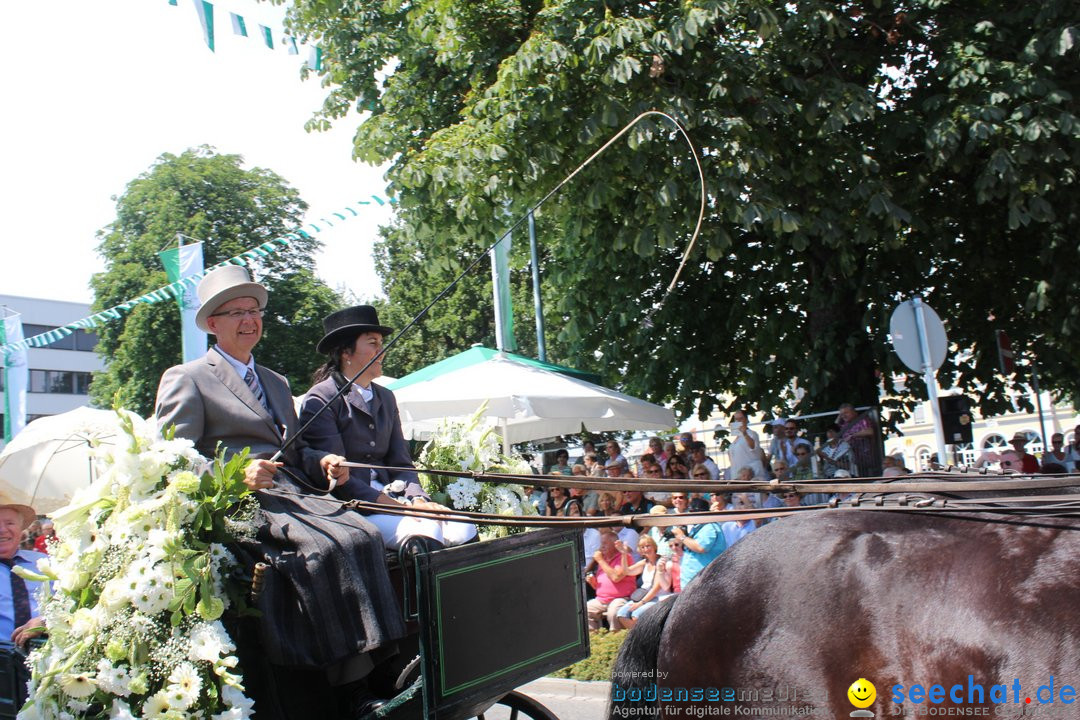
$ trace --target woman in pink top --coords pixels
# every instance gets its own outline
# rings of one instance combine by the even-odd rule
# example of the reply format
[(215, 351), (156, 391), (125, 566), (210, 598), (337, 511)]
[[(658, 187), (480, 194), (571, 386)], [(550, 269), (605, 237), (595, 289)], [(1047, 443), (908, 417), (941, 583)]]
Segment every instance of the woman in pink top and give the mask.
[(600, 629), (604, 617), (606, 616), (610, 628), (615, 629), (619, 627), (614, 615), (628, 599), (636, 587), (636, 577), (627, 573), (627, 568), (631, 562), (630, 549), (618, 540), (618, 535), (612, 529), (603, 529), (601, 533), (600, 548), (594, 553), (592, 561), (586, 569), (586, 581), (596, 592), (596, 596), (588, 601), (587, 606), (590, 633)]

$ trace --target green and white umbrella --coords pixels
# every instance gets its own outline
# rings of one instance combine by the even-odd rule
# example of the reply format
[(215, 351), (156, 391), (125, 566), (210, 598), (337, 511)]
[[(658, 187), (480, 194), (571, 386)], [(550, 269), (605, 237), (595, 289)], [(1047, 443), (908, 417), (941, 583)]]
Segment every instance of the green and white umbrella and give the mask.
[(394, 381), (386, 386), (396, 395), (404, 432), (408, 439), (427, 439), (443, 418), (472, 416), (486, 403), (485, 416), (499, 428), (506, 444), (589, 431), (594, 432), (624, 430), (664, 431), (677, 425), (673, 412), (669, 409), (581, 379), (587, 373), (481, 347), (474, 348)]

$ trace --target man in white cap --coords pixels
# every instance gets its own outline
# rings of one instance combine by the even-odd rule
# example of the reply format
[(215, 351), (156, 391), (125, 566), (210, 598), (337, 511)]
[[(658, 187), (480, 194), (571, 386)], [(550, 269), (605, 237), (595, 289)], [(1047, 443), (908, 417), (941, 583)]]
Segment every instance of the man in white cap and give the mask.
[(38, 610), (38, 590), (41, 583), (23, 579), (11, 570), (18, 565), (37, 573), (37, 561), (46, 556), (42, 553), (20, 548), (23, 530), (36, 520), (36, 512), (30, 507), (22, 504), (2, 503), (0, 507), (0, 639), (9, 639), (17, 645), (24, 646), (28, 640), (40, 633), (44, 624)]
[[(299, 428), (287, 379), (255, 362), (253, 351), (262, 336), (262, 316), (269, 296), (264, 286), (251, 281), (246, 268), (228, 265), (209, 272), (197, 287), (201, 306), (196, 317), (197, 326), (216, 337), (216, 344), (203, 358), (170, 368), (161, 377), (155, 411), (161, 428), (174, 426), (177, 437), (192, 439), (198, 452), (209, 458), (221, 451), (227, 458), (248, 447), (252, 458), (245, 469), (245, 483), (255, 492), (263, 519), (255, 543), (243, 544), (243, 549), (270, 566), (258, 604), (260, 646), (272, 677), (262, 690), (272, 696), (270, 704), (286, 718), (339, 715), (335, 697), (356, 697), (355, 687), (405, 632), (386, 567), (382, 540), (376, 528), (359, 514), (342, 508), (340, 502), (319, 498), (338, 481), (348, 481), (348, 469), (338, 465), (344, 458), (293, 442), (276, 463), (269, 460)], [(350, 690), (319, 692), (319, 683)], [(292, 689), (300, 682), (309, 691), (302, 695)], [(298, 668), (311, 671), (301, 682)]]

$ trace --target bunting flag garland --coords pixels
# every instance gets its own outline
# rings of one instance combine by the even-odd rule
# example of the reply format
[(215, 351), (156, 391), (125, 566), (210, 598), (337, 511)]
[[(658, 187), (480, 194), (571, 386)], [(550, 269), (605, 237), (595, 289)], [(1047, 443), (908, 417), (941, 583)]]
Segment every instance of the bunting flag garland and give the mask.
[[(324, 231), (317, 223), (309, 223), (294, 231), (265, 242), (224, 261), (140, 296), (41, 334), (29, 337), (16, 342), (8, 342), (0, 345), (0, 356), (9, 353), (22, 351), (31, 347), (40, 348), (58, 341), (80, 329), (89, 330), (122, 317), (140, 304), (150, 304), (182, 297), (186, 287), (194, 288), (208, 271), (228, 265), (246, 265), (275, 253), (287, 247), (294, 241)], [(350, 205), (343, 207), (352, 215), (347, 215), (343, 212), (335, 212), (330, 215), (342, 222), (360, 214)], [(394, 200), (371, 194), (371, 199), (378, 205), (395, 204)], [(319, 221), (329, 227), (333, 227), (335, 222), (324, 216)], [(354, 205), (372, 205), (372, 200), (363, 199), (354, 201)]]
[[(214, 4), (209, 0), (192, 0), (200, 22), (204, 40), (211, 52), (216, 52), (214, 21)], [(290, 55), (300, 55), (298, 40), (293, 36), (283, 33), (276, 44), (274, 30), (268, 26), (256, 22), (257, 30), (255, 34), (268, 49), (275, 50), (279, 45)], [(237, 13), (229, 11), (229, 14), (233, 35), (246, 38), (250, 37), (245, 18)], [(323, 51), (319, 46), (313, 46), (305, 63), (314, 72), (321, 72), (323, 68)], [(177, 6), (179, 0), (168, 0), (168, 5)]]

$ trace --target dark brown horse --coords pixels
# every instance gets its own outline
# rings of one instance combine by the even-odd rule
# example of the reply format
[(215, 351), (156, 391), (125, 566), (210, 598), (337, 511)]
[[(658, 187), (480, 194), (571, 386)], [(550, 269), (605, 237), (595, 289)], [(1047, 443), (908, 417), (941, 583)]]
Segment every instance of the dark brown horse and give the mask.
[(863, 677), (876, 687), (876, 699), (861, 716), (983, 714), (1014, 718), (1040, 710), (1042, 717), (1080, 718), (1080, 520), (989, 515), (932, 515), (872, 510), (837, 509), (790, 516), (751, 533), (714, 561), (675, 602), (662, 603), (642, 618), (625, 642), (613, 675), (611, 717), (800, 716), (846, 718), (857, 708), (848, 698), (848, 687)]

